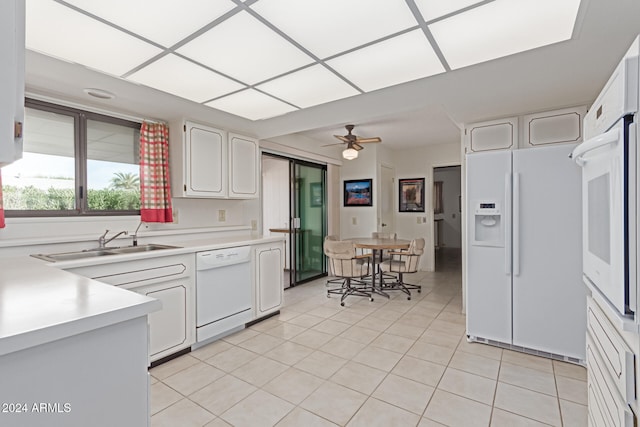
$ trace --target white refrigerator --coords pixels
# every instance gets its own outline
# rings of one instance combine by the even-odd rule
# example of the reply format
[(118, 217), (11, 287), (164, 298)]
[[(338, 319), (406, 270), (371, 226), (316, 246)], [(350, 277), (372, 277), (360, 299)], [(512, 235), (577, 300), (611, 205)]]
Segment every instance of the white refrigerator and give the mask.
[(576, 145), (571, 144), (536, 148), (468, 154), (466, 159), (467, 225), (467, 333), (470, 340), (508, 345), (583, 361), (585, 357), (586, 310), (586, 290), (582, 282), (581, 174), (568, 156)]

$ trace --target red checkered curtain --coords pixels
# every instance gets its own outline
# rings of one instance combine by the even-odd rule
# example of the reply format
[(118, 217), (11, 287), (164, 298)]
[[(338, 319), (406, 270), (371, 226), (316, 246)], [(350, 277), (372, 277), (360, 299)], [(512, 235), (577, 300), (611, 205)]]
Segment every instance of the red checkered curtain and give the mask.
[(0, 228), (4, 228), (5, 226), (5, 221), (3, 203), (2, 184), (1, 173), (1, 169), (0, 172)]
[(144, 121), (140, 133), (140, 179), (141, 201), (141, 222), (172, 222), (172, 213), (169, 172), (169, 132), (167, 124), (157, 123), (151, 123)]

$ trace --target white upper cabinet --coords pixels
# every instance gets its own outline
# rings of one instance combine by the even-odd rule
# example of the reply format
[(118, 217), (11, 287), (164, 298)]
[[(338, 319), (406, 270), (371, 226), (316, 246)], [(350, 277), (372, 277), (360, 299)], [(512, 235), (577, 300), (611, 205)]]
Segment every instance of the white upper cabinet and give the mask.
[(258, 197), (258, 191), (259, 149), (258, 140), (248, 137), (232, 133), (229, 133), (229, 166), (230, 170), (229, 177), (229, 198), (241, 198), (245, 199)]
[(189, 122), (185, 123), (186, 174), (185, 179), (186, 188), (185, 195), (197, 197), (225, 197), (227, 193), (227, 146), (224, 132), (217, 129)]
[(251, 199), (258, 197), (259, 145), (256, 139), (231, 133), (227, 136), (225, 131), (197, 123), (187, 121), (180, 125), (181, 135), (176, 131), (176, 126), (171, 126), (171, 141), (170, 148), (172, 191), (174, 197)]
[(521, 140), (521, 148), (527, 148), (552, 144), (563, 143), (577, 143), (583, 140), (582, 125), (583, 119), (586, 113), (586, 107), (583, 106), (528, 115), (523, 117), (523, 137)]
[(586, 113), (586, 106), (574, 107), (537, 113), (516, 117), (509, 117), (497, 120), (468, 124), (465, 128), (464, 144), (467, 153), (497, 150), (514, 150), (524, 148), (531, 148), (553, 144), (570, 143), (577, 143), (583, 141), (583, 120)]
[(22, 137), (22, 124), (24, 120), (24, 93), (25, 89), (24, 68), (25, 44), (25, 0), (1, 0), (0, 5), (0, 55), (2, 59), (0, 63), (0, 167), (9, 164), (22, 157), (23, 142)]
[(476, 152), (498, 150), (510, 150), (515, 149), (517, 145), (518, 127), (518, 122), (517, 117), (476, 123), (468, 125), (465, 129), (465, 147), (467, 152)]
[(227, 164), (227, 152), (226, 133), (221, 130), (201, 124), (185, 121), (184, 124), (171, 126), (170, 158), (172, 187), (172, 193), (173, 197), (214, 198), (227, 198), (227, 179), (228, 175)]

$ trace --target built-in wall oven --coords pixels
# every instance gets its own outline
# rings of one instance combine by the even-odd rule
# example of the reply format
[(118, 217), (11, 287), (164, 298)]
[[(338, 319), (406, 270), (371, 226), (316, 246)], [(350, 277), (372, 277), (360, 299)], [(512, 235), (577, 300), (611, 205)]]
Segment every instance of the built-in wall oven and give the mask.
[(637, 251), (638, 174), (638, 153), (637, 144), (638, 124), (639, 70), (638, 65), (639, 43), (637, 38), (584, 119), (585, 141), (573, 150), (572, 157), (582, 168), (583, 229), (583, 266), (584, 280), (590, 290), (608, 304), (619, 317), (633, 319), (636, 311)]

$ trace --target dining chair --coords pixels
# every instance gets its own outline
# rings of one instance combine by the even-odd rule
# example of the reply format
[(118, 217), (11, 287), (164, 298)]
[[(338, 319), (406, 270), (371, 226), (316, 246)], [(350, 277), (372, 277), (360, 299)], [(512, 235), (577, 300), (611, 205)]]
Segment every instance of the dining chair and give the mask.
[(330, 297), (332, 293), (341, 295), (341, 306), (345, 305), (344, 301), (347, 296), (351, 295), (367, 297), (373, 302), (372, 293), (367, 291), (367, 284), (362, 281), (364, 277), (369, 275), (370, 255), (357, 255), (354, 242), (347, 241), (337, 241), (325, 239), (324, 246), (324, 253), (328, 258), (330, 267), (334, 275), (339, 279), (344, 281), (340, 288), (332, 289), (327, 289), (327, 297)]
[(384, 290), (400, 290), (408, 296), (407, 300), (411, 300), (411, 290), (417, 290), (420, 294), (421, 290), (421, 286), (407, 283), (404, 280), (404, 273), (417, 273), (420, 257), (424, 252), (425, 242), (424, 238), (412, 239), (408, 249), (403, 251), (389, 251), (390, 259), (383, 262), (380, 267), (384, 274), (388, 272), (397, 274), (397, 280), (390, 283), (385, 283)]
[[(326, 285), (328, 287), (337, 285), (341, 287), (343, 286), (345, 282), (345, 278), (335, 278), (327, 280)], [(338, 241), (340, 240), (338, 236), (334, 235), (327, 235), (324, 240), (325, 242), (328, 241)], [(329, 265), (329, 275), (334, 275), (332, 271), (331, 270), (331, 265)]]

